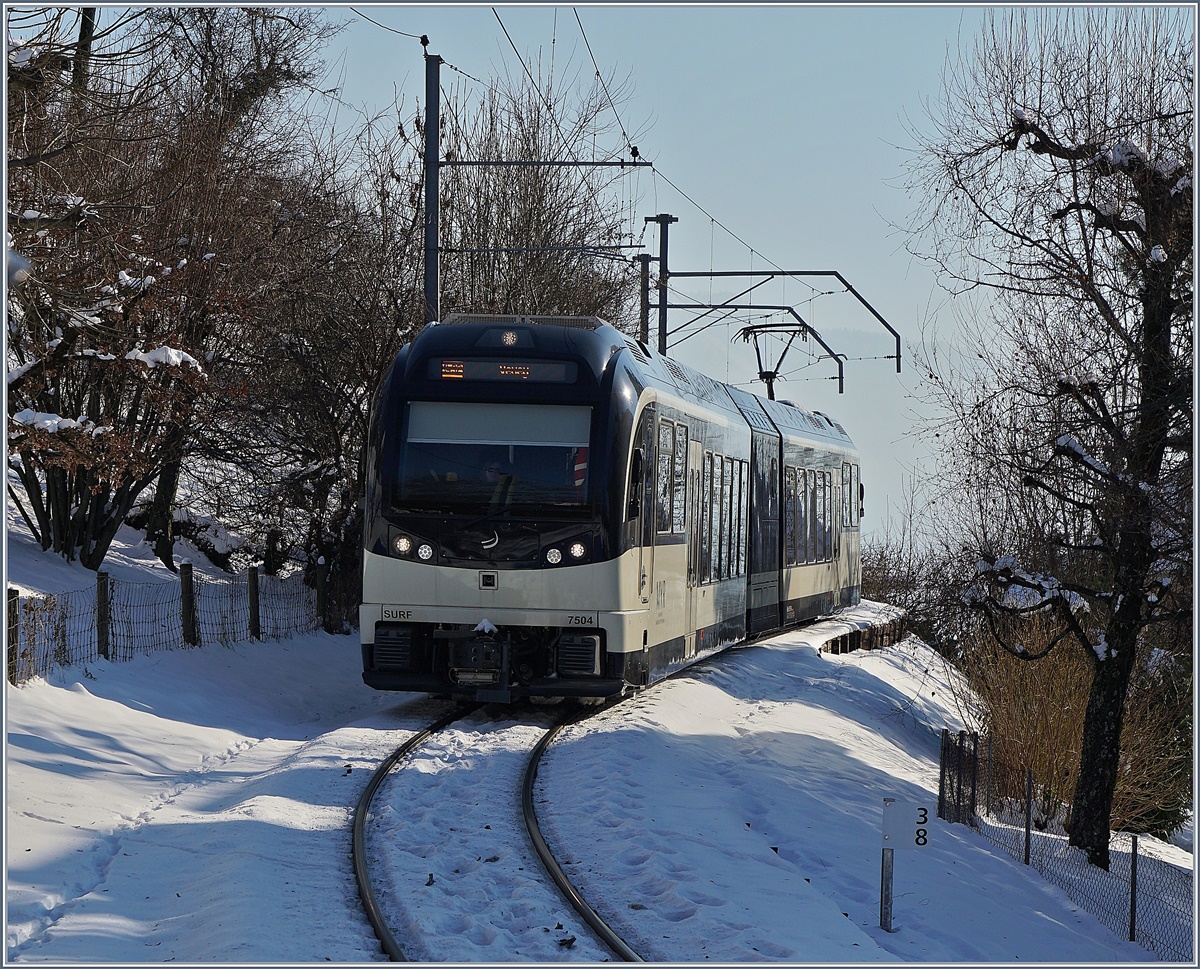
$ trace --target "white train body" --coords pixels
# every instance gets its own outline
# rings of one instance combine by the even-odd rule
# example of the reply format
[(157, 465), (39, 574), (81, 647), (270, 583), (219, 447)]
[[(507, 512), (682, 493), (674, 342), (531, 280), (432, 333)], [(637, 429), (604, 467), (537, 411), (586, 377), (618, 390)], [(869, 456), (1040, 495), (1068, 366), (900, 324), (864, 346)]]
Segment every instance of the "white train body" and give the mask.
[(856, 450), (842, 428), (822, 415), (731, 388), (656, 353), (595, 318), (458, 317), (428, 327), (402, 351), (381, 386), (374, 410), (366, 473), (363, 598), (360, 615), (365, 683), (377, 689), (423, 691), (494, 702), (529, 696), (609, 696), (647, 684), (731, 645), (859, 601), (861, 488)]

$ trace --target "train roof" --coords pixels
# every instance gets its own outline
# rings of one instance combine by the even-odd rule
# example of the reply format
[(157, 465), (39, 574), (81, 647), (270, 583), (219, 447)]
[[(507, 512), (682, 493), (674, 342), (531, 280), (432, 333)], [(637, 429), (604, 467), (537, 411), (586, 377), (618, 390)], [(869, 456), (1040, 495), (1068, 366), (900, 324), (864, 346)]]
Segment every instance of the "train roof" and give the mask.
[(739, 388), (728, 385), (656, 351), (647, 345), (625, 334), (600, 317), (586, 317), (543, 315), (501, 315), (456, 313), (446, 317), (437, 327), (470, 324), (493, 326), (532, 326), (565, 329), (583, 338), (581, 331), (589, 331), (599, 337), (609, 351), (624, 351), (631, 359), (628, 364), (642, 376), (645, 384), (673, 390), (685, 399), (697, 400), (717, 409), (745, 417), (751, 424), (767, 429), (777, 429), (790, 437), (815, 438), (847, 448), (854, 446), (844, 427), (821, 412), (808, 410), (788, 401), (770, 400)]
[[(768, 430), (773, 429), (796, 436), (814, 438), (852, 449), (853, 443), (842, 425), (820, 412), (807, 410), (789, 401), (768, 400), (745, 390), (725, 384), (684, 364), (659, 354), (644, 344), (622, 334), (630, 353), (647, 370), (652, 368), (659, 381), (674, 387), (685, 397), (696, 398), (725, 410), (735, 410), (752, 424)], [(761, 418), (765, 413), (767, 422)]]

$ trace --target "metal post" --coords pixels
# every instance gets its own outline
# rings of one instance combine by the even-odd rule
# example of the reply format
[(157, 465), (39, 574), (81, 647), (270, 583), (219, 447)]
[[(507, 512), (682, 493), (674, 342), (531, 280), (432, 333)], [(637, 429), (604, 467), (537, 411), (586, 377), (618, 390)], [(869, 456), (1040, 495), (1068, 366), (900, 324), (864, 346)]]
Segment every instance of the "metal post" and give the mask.
[(8, 680), (12, 685), (17, 685), (17, 679), (19, 623), (20, 594), (18, 589), (10, 587), (7, 592), (7, 629), (8, 633), (7, 654), (7, 674)]
[(968, 824), (976, 828), (979, 757), (978, 742), (978, 732), (971, 732), (972, 751), (971, 768), (971, 785), (969, 807)]
[(658, 320), (658, 347), (659, 353), (665, 356), (667, 349), (667, 318), (668, 290), (668, 225), (679, 220), (671, 215), (659, 215), (660, 235), (659, 279), (658, 287), (659, 293)]
[(941, 737), (939, 781), (938, 804), (938, 818), (947, 819), (946, 801), (947, 771), (947, 762), (949, 739), (949, 729), (943, 726)]
[(261, 633), (258, 573), (257, 567), (252, 565), (248, 569), (247, 578), (248, 584), (249, 632), (250, 638), (256, 640), (261, 639)]
[(440, 144), (439, 140), (440, 118), (440, 56), (426, 53), (425, 152), (424, 156), (425, 172), (424, 298), (426, 323), (435, 321), (440, 317), (439, 296), (440, 283), (439, 226), (439, 190)]
[(180, 562), (179, 571), (181, 590), (181, 604), (182, 633), (185, 644), (198, 645), (196, 608), (193, 569), (191, 562)]
[[(880, 927), (888, 932), (892, 932), (893, 886), (894, 849), (889, 847), (883, 847), (881, 865)], [(885, 817), (888, 804), (894, 802), (896, 798), (884, 797), (884, 803)]]
[(96, 621), (97, 641), (97, 649), (99, 657), (103, 659), (110, 659), (110, 613), (109, 574), (104, 571), (97, 571)]
[(661, 213), (653, 217), (646, 217), (645, 222), (656, 222), (659, 226), (659, 240), (660, 244), (658, 290), (658, 353), (666, 355), (668, 292), (667, 292), (669, 272), (668, 267), (668, 225), (679, 221), (677, 217)]
[(1136, 915), (1137, 881), (1138, 837), (1135, 833), (1132, 837), (1132, 846), (1130, 880), (1130, 897), (1129, 942), (1136, 942)]
[(985, 779), (985, 813), (990, 815), (992, 810), (992, 778), (994, 770), (994, 734), (989, 732), (987, 736), (988, 742), (987, 765), (987, 773)]
[(1033, 785), (1032, 772), (1031, 768), (1027, 768), (1026, 799), (1025, 824), (1024, 864), (1029, 866), (1030, 862), (1031, 838), (1032, 797)]
[(882, 851), (881, 884), (880, 927), (888, 932), (892, 932), (893, 887), (894, 848), (884, 847)]
[(649, 265), (652, 257), (647, 253), (642, 253), (637, 256), (640, 266), (640, 300), (639, 339), (644, 344), (648, 344), (649, 340)]
[(959, 731), (955, 767), (955, 823), (961, 822), (963, 811), (964, 794), (963, 790), (964, 772), (966, 731)]

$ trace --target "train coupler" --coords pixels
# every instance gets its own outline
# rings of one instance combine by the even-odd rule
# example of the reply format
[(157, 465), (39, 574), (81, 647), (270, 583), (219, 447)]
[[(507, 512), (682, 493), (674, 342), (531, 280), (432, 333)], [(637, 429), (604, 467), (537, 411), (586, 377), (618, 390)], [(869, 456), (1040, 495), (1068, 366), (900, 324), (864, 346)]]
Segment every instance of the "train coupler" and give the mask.
[(511, 702), (509, 671), (509, 643), (505, 640), (497, 642), (488, 635), (470, 639), (453, 641), (448, 644), (448, 671), (450, 679), (458, 686), (473, 688), (476, 699), (482, 702)]

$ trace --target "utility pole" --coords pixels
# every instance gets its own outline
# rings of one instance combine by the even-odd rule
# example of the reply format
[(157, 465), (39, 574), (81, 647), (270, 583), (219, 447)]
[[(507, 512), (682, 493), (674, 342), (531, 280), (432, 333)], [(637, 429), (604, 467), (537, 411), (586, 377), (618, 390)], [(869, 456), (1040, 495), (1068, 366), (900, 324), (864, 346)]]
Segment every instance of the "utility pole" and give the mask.
[(649, 340), (649, 265), (652, 258), (648, 253), (640, 253), (637, 257), (640, 267), (640, 294), (639, 339), (644, 344), (648, 344)]
[(425, 171), (424, 298), (426, 323), (435, 321), (440, 317), (439, 298), (440, 279), (439, 226), (439, 189), (438, 180), (440, 163), (439, 120), (440, 96), (440, 66), (443, 59), (438, 55), (430, 55), (426, 49), (425, 55), (426, 69), (425, 150), (424, 159)]
[(645, 217), (645, 223), (656, 222), (659, 226), (659, 234), (660, 250), (658, 260), (659, 264), (658, 289), (658, 352), (665, 356), (667, 348), (667, 323), (668, 295), (667, 291), (669, 274), (668, 263), (668, 225), (679, 221), (677, 217), (667, 214), (659, 214), (652, 217)]
[[(632, 160), (616, 159), (589, 161), (529, 161), (469, 160), (443, 161), (440, 157), (440, 69), (443, 59), (438, 55), (427, 52), (428, 38), (422, 35), (421, 44), (425, 50), (426, 72), (425, 142), (424, 283), (425, 323), (436, 322), (440, 317), (440, 253), (439, 223), (440, 217), (438, 175), (441, 166), (519, 166), (602, 167), (652, 167), (652, 162), (640, 160), (636, 146), (630, 146)], [(506, 249), (448, 250), (487, 252), (506, 251), (529, 252), (542, 251), (577, 250), (582, 247), (539, 247), (526, 249)], [(581, 248), (599, 250), (629, 248), (633, 246), (598, 246)], [(665, 310), (662, 310), (661, 324), (665, 346)]]

